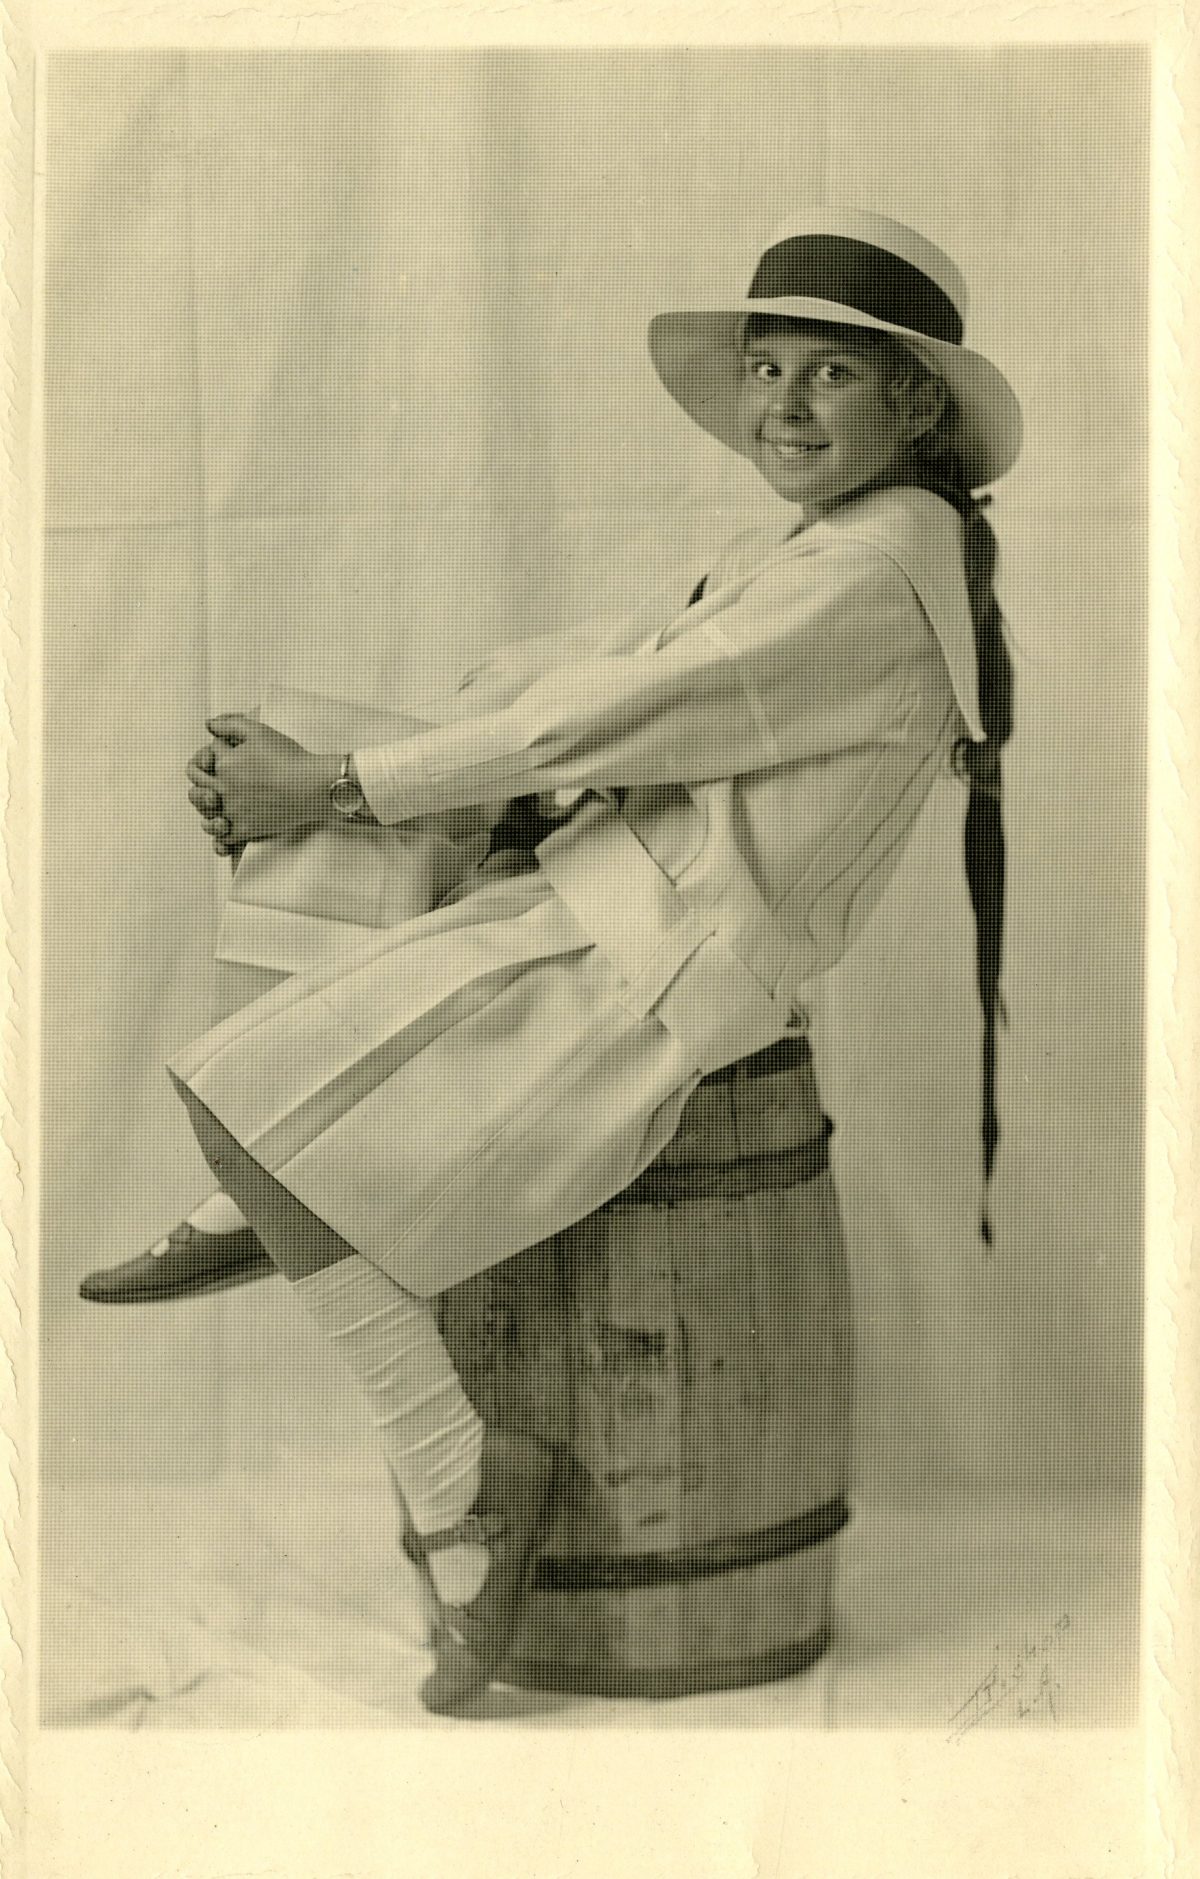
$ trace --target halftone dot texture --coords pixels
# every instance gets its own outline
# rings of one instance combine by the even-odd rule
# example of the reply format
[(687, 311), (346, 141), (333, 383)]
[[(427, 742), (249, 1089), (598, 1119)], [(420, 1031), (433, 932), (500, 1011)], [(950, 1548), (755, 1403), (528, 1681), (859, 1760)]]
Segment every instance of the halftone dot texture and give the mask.
[[(1075, 1720), (1106, 1720), (1128, 1700), (1133, 1587), (1127, 1506), (1138, 1475), (1145, 451), (1146, 69), (1128, 48), (1030, 49), (987, 52), (607, 52), (450, 55), (78, 55), (51, 61), (48, 92), (47, 261), (45, 1426), (50, 1592), (62, 1591), (60, 1709), (128, 1721), (124, 1691), (167, 1724), (373, 1712), (415, 1720), (420, 1624), (390, 1582), (388, 1485), (351, 1382), (277, 1282), (156, 1315), (79, 1306), (78, 1275), (149, 1245), (201, 1195), (207, 1178), (160, 1065), (205, 1024), (219, 876), (183, 794), (181, 768), (209, 711), (253, 700), (267, 680), (406, 703), (507, 639), (625, 610), (662, 582), (680, 604), (725, 538), (765, 513), (752, 473), (670, 406), (645, 351), (647, 317), (723, 286), (799, 197), (856, 201), (915, 225), (952, 255), (971, 287), (971, 334), (1020, 390), (1028, 441), (993, 510), (1017, 659), (1017, 730), (1006, 765), (1010, 876), (994, 1254), (974, 1243), (978, 1037), (956, 792), (929, 816), (878, 916), (814, 1013), (819, 1081), (834, 1137), (858, 1354), (854, 1521), (838, 1542), (839, 1646), (809, 1683), (694, 1703), (697, 1721), (820, 1713), (848, 1721), (948, 1721), (997, 1661), (1009, 1674), (1028, 1628)], [(1024, 1720), (1008, 1695), (989, 1723)]]

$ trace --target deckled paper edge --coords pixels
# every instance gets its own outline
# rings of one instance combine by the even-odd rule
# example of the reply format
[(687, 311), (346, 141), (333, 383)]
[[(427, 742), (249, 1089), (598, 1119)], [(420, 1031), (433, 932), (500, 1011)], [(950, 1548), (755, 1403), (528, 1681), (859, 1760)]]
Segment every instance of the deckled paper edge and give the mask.
[[(1197, 61), (1182, 11), (1003, 5), (904, 12), (904, 26), (879, 12), (811, 9), (797, 24), (795, 7), (640, 9), (637, 15), (581, 4), (414, 9), (408, 26), (395, 6), (158, 8), (140, 1), (120, 8), (38, 5), (36, 19), (8, 20), (5, 73), (9, 145), (4, 213), (6, 378), (0, 418), (6, 465), (3, 556), (8, 674), (8, 867), (0, 881), (12, 946), (6, 964), (4, 1226), (28, 1250), (36, 1211), (36, 1082), (38, 802), (33, 630), (38, 594), (29, 365), (38, 324), (29, 207), (34, 167), (33, 52), (54, 47), (318, 47), (335, 45), (721, 43), (758, 43), (860, 45), (1153, 41), (1157, 47), (1156, 500), (1151, 705), (1152, 784), (1150, 826), (1147, 1222), (1149, 1265), (1145, 1631), (1146, 1854), (1145, 1879), (1195, 1870), (1195, 1689), (1200, 1680), (1186, 1546), (1195, 1532), (1196, 1435), (1195, 1284), (1186, 1264), (1195, 1230), (1197, 847), (1190, 725), (1198, 694), (1193, 597), (1200, 574), (1192, 516), (1197, 458), (1189, 404), (1187, 334), (1196, 330), (1186, 195), (1196, 170)], [(140, 1814), (170, 1802), (228, 1820), (246, 1796), (271, 1797), (266, 1819), (313, 1805), (323, 1769), (333, 1798), (335, 1769), (374, 1827), (390, 1790), (479, 1809), (479, 1874), (568, 1874), (577, 1870), (575, 1847), (594, 1846), (602, 1801), (618, 1804), (604, 1849), (614, 1875), (836, 1875), (864, 1810), (896, 1823), (886, 1879), (931, 1871), (914, 1845), (913, 1820), (937, 1809), (980, 1879), (1100, 1879), (1073, 1866), (1068, 1848), (1053, 1869), (1040, 1860), (1054, 1845), (1052, 1818), (1030, 1822), (1029, 1803), (1076, 1780), (1119, 1780), (1119, 1732), (1074, 1737), (1075, 1756), (1056, 1737), (988, 1735), (950, 1770), (942, 1741), (910, 1736), (641, 1738), (632, 1745), (603, 1738), (451, 1735), (421, 1741), (343, 1735), (268, 1743), (224, 1737), (74, 1737), (71, 1757), (55, 1756), (56, 1794), (34, 1788), (35, 1805), (71, 1806), (70, 1762), (128, 1786), (131, 1833)], [(30, 1570), (36, 1499), (30, 1464), (36, 1425), (36, 1306), (27, 1257), (18, 1288), (7, 1242), (0, 1319), (6, 1369), (3, 1379), (4, 1602), (16, 1635), (5, 1643), (6, 1707), (0, 1717), (2, 1833), (14, 1845), (24, 1764), (39, 1741), (31, 1717), (36, 1637), (16, 1576)], [(687, 1793), (703, 1793), (703, 1768), (721, 1756), (739, 1764), (757, 1742), (746, 1780), (763, 1794), (753, 1834), (729, 1842), (730, 1865), (712, 1865), (714, 1846), (686, 1843)], [(498, 1860), (488, 1836), (531, 1781), (550, 1798), (553, 1829)], [(204, 1875), (273, 1871), (298, 1879), (254, 1836), (265, 1820), (242, 1816), (244, 1829)], [(407, 1817), (398, 1812), (393, 1865), (360, 1865), (352, 1843), (328, 1874), (429, 1873)], [(1012, 1842), (1040, 1863), (989, 1868), (971, 1822), (999, 1814), (1019, 1825)], [(823, 1789), (845, 1778), (845, 1835), (841, 1848), (814, 1839)], [(91, 1848), (88, 1877), (135, 1879), (129, 1843)], [(1062, 1760), (1049, 1791), (1032, 1764)], [(0, 1865), (22, 1869), (0, 1841)], [(662, 1846), (655, 1831), (670, 1825), (676, 1838)]]

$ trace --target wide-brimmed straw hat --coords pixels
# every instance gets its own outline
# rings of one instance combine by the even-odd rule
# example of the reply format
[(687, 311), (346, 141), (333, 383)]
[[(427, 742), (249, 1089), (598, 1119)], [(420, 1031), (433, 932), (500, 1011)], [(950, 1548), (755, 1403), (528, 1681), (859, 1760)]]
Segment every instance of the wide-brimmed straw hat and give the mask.
[(800, 212), (775, 233), (759, 259), (746, 295), (715, 307), (660, 314), (649, 325), (651, 358), (669, 392), (696, 423), (736, 451), (744, 449), (738, 426), (738, 388), (744, 375), (740, 346), (747, 317), (758, 314), (834, 323), (892, 334), (944, 381), (957, 407), (948, 432), (972, 490), (994, 481), (1011, 467), (1020, 449), (1022, 422), (1018, 399), (997, 367), (962, 344), (968, 295), (961, 275), (945, 254), (913, 230), (891, 219), (852, 209), (824, 206)]

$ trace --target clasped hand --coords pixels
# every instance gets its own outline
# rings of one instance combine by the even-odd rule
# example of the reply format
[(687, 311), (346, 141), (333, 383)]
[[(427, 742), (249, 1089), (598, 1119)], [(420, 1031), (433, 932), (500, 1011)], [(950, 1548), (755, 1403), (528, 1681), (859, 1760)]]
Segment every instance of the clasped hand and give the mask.
[(328, 787), (337, 775), (337, 759), (310, 752), (279, 731), (241, 714), (223, 714), (206, 721), (213, 740), (195, 753), (185, 769), (190, 785), (188, 795), (217, 854), (228, 855), (249, 842), (277, 837), (324, 820), (329, 814)]

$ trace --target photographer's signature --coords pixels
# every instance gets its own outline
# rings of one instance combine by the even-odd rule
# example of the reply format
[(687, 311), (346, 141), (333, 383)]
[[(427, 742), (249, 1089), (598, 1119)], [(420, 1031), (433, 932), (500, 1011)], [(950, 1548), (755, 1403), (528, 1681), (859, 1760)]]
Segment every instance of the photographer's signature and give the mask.
[(1055, 1669), (1056, 1652), (1072, 1623), (1068, 1613), (1059, 1615), (1037, 1640), (1026, 1638), (1020, 1650), (1003, 1656), (998, 1650), (993, 1665), (950, 1719), (950, 1741), (957, 1741), (990, 1716), (1004, 1710), (1010, 1720), (1036, 1719), (1056, 1722), (1062, 1690)]

